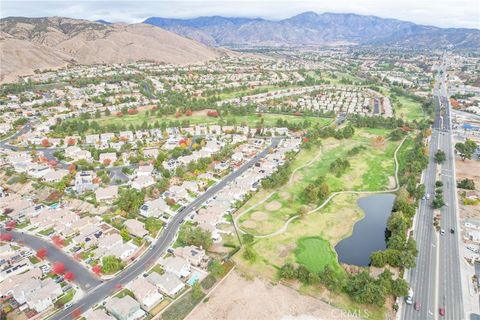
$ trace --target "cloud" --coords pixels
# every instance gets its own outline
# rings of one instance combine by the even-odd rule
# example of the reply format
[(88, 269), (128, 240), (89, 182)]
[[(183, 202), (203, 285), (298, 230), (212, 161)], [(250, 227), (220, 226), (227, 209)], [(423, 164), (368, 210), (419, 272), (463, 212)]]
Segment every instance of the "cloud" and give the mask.
[(386, 18), (394, 18), (424, 24), (446, 27), (466, 27), (480, 29), (480, 1), (476, 0), (394, 0), (340, 0), (334, 1), (328, 0), (303, 0), (297, 1), (277, 0), (216, 0), (212, 1), (190, 0), (182, 0), (138, 1), (132, 0), (116, 1), (110, 0), (96, 1), (92, 0), (76, 1), (55, 0), (51, 1), (33, 0), (1, 0), (1, 17), (12, 16), (26, 16), (30, 17), (53, 16), (63, 16), (93, 20), (102, 19), (114, 22), (136, 23), (153, 16), (176, 18), (187, 18), (216, 15), (251, 17), (262, 17), (276, 20), (286, 18), (305, 11), (348, 13), (355, 13), (369, 15), (375, 15)]

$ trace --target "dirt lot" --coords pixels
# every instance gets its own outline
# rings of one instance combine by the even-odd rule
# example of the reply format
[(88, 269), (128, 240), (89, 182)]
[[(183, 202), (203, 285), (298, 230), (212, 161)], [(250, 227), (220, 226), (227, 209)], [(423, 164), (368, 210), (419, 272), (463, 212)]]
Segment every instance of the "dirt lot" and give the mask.
[[(466, 178), (473, 179), (475, 183), (476, 191), (479, 192), (480, 190), (480, 161), (472, 160), (468, 160), (462, 161), (461, 159), (457, 158), (455, 162), (456, 170), (456, 176), (457, 182), (461, 180)], [(470, 218), (475, 218), (480, 219), (480, 205), (469, 205), (467, 206), (463, 205), (460, 197), (460, 193), (464, 191), (464, 190), (459, 189), (459, 200), (460, 215), (461, 219)]]
[(322, 320), (357, 319), (343, 311), (335, 308), (324, 302), (311, 297), (302, 295), (296, 291), (283, 285), (277, 285), (273, 286), (267, 282), (256, 278), (252, 282), (243, 278), (234, 270), (220, 285), (210, 296), (208, 302), (200, 304), (194, 312), (185, 319), (192, 320), (218, 320), (222, 319), (235, 320), (243, 320), (252, 319), (259, 320), (264, 319), (273, 320), (277, 319), (286, 320), (311, 320), (315, 319)]

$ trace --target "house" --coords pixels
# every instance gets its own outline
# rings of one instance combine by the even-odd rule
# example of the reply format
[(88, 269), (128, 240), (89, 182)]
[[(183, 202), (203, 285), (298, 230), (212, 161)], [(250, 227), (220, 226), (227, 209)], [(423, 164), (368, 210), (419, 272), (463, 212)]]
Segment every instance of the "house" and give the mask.
[(131, 184), (132, 188), (139, 190), (144, 189), (142, 188), (147, 188), (155, 184), (155, 181), (153, 177), (151, 176), (139, 176), (133, 180)]
[(175, 297), (186, 285), (181, 281), (172, 273), (166, 272), (162, 275), (160, 275), (156, 272), (153, 272), (146, 277), (147, 281), (154, 285), (167, 295), (171, 297)]
[(112, 314), (116, 319), (121, 320), (133, 320), (138, 319), (144, 316), (145, 312), (140, 308), (140, 304), (134, 299), (128, 295), (123, 296), (125, 297), (120, 298), (114, 297), (107, 301), (105, 305), (106, 310)]
[(178, 256), (173, 256), (175, 257), (169, 257), (160, 261), (166, 272), (167, 272), (171, 273), (175, 275), (179, 278), (184, 278), (188, 277), (191, 271), (191, 267), (189, 263), (186, 259), (183, 258)]
[(34, 309), (38, 313), (42, 312), (51, 306), (52, 306), (57, 297), (63, 294), (62, 287), (51, 278), (47, 278), (44, 280), (42, 280), (39, 288), (28, 295), (26, 303), (30, 309)]
[(187, 190), (181, 186), (176, 186), (174, 185), (170, 187), (168, 191), (169, 197), (173, 199), (177, 202), (181, 201), (183, 199), (188, 199), (189, 196)]
[(112, 316), (108, 315), (104, 309), (99, 308), (97, 309), (91, 309), (86, 312), (83, 316), (84, 316), (86, 320), (114, 320), (116, 319)]
[(63, 178), (69, 174), (69, 172), (68, 170), (61, 169), (57, 170), (48, 172), (43, 176), (43, 180), (46, 182), (58, 182)]
[(118, 186), (109, 186), (104, 188), (100, 188), (95, 191), (96, 200), (99, 201), (110, 201), (117, 198), (118, 194)]
[(100, 136), (97, 134), (93, 134), (95, 135), (89, 135), (85, 136), (85, 140), (86, 144), (95, 144), (99, 143), (100, 139)]
[(137, 177), (146, 176), (152, 176), (154, 168), (153, 165), (146, 165), (142, 166), (139, 166), (137, 170), (136, 171), (136, 175)]
[(74, 187), (76, 192), (78, 193), (82, 193), (86, 191), (91, 191), (96, 189), (97, 185), (93, 183), (93, 181), (95, 177), (95, 173), (92, 171), (78, 171), (75, 177), (75, 182)]
[(148, 235), (148, 231), (144, 228), (144, 224), (141, 222), (137, 220), (133, 219), (129, 219), (125, 221), (124, 225), (129, 233), (134, 236), (142, 238)]
[(191, 265), (199, 267), (206, 264), (207, 263), (209, 259), (204, 250), (195, 246), (187, 246), (185, 247), (178, 247), (174, 249), (174, 255), (182, 258), (187, 260)]
[(107, 143), (113, 139), (114, 139), (115, 136), (114, 133), (104, 133), (100, 135), (100, 141), (103, 143)]
[(145, 217), (158, 217), (167, 212), (170, 213), (170, 207), (168, 206), (163, 198), (159, 198), (154, 200), (145, 202), (140, 208), (140, 215), (144, 216)]
[(244, 157), (242, 152), (235, 152), (231, 157), (232, 160), (236, 162), (240, 162), (242, 161)]
[(151, 148), (149, 149), (144, 149), (143, 152), (145, 157), (150, 158), (157, 158), (159, 154), (159, 150), (156, 148)]
[(122, 238), (118, 233), (111, 234), (98, 238), (98, 248), (93, 251), (95, 258), (100, 258), (108, 255), (112, 255), (122, 260), (125, 260), (132, 256), (137, 249), (135, 245), (131, 243), (124, 243)]
[(143, 278), (137, 278), (129, 284), (129, 288), (133, 293), (136, 299), (141, 303), (144, 308), (148, 310), (155, 306), (159, 302), (163, 300), (163, 295), (158, 291), (157, 287), (149, 282)]
[(100, 163), (104, 163), (108, 161), (110, 165), (117, 160), (117, 156), (115, 152), (114, 154), (113, 152), (111, 153), (103, 153), (99, 155), (99, 161)]

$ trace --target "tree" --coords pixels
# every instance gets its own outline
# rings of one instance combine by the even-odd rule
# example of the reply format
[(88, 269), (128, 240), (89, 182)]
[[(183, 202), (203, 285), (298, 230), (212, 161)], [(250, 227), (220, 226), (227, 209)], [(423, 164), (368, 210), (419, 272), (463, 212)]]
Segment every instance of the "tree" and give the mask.
[(243, 243), (247, 245), (253, 243), (254, 239), (254, 236), (250, 234), (247, 233), (242, 235), (242, 239)]
[(477, 144), (473, 141), (469, 139), (467, 139), (465, 143), (457, 142), (455, 146), (456, 151), (458, 152), (463, 161), (466, 159), (471, 159), (473, 155), (477, 148)]
[(247, 245), (244, 250), (243, 255), (242, 255), (244, 259), (248, 261), (253, 262), (256, 260), (257, 256), (257, 255), (255, 251), (251, 245)]
[(92, 272), (94, 272), (98, 277), (101, 274), (102, 270), (102, 269), (101, 265), (98, 264), (92, 267)]
[(64, 240), (58, 235), (54, 235), (52, 238), (53, 243), (57, 246), (60, 247), (62, 247), (64, 243)]
[(218, 277), (222, 275), (224, 272), (224, 268), (222, 264), (217, 260), (214, 259), (213, 261), (212, 259), (208, 266), (208, 270), (214, 277)]
[(287, 279), (292, 279), (296, 278), (297, 274), (294, 266), (290, 263), (286, 263), (279, 269), (278, 274), (280, 278)]
[(446, 159), (446, 155), (444, 151), (440, 150), (437, 150), (435, 154), (435, 162), (439, 164), (443, 163)]
[(120, 194), (118, 199), (116, 203), (119, 208), (124, 211), (128, 213), (137, 213), (141, 205), (144, 203), (145, 193), (134, 189), (124, 189)]
[(398, 278), (392, 282), (392, 289), (391, 287), (392, 292), (391, 293), (396, 296), (399, 297), (407, 296), (409, 288), (408, 284), (404, 279), (400, 278)]
[(36, 257), (42, 260), (46, 258), (48, 252), (46, 248), (40, 248), (36, 253)]
[(55, 262), (52, 267), (52, 272), (57, 275), (63, 274), (65, 271), (65, 265), (61, 262)]
[(475, 184), (474, 180), (466, 178), (462, 180), (457, 184), (458, 188), (470, 190), (475, 190)]
[(204, 294), (201, 288), (199, 281), (197, 280), (192, 286), (192, 297), (194, 301), (198, 301), (202, 299), (204, 295)]
[(72, 281), (76, 278), (75, 277), (74, 273), (69, 271), (70, 272), (66, 272), (64, 276), (64, 279), (68, 281)]
[(308, 211), (307, 207), (302, 205), (302, 206), (299, 207), (297, 211), (298, 216), (302, 219), (304, 219), (305, 218), (307, 213), (308, 213)]
[(201, 247), (207, 249), (214, 243), (211, 236), (211, 232), (202, 229), (196, 226), (188, 225), (182, 225), (178, 234), (178, 240), (177, 238), (178, 243), (182, 246), (195, 245), (193, 246)]
[(118, 258), (114, 256), (106, 256), (102, 258), (102, 271), (106, 274), (113, 274), (123, 269), (124, 266), (122, 261)]
[(50, 146), (50, 143), (48, 139), (47, 138), (43, 138), (45, 139), (42, 139), (41, 143), (42, 147), (46, 147), (45, 148)]
[(0, 241), (9, 242), (13, 239), (13, 235), (10, 233), (1, 233), (0, 236)]

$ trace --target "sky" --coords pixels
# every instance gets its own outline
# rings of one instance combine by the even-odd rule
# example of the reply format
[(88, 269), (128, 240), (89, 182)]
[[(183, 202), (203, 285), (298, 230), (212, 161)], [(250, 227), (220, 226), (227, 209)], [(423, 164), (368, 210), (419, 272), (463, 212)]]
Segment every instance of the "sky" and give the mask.
[(385, 18), (393, 18), (423, 24), (445, 27), (463, 27), (480, 29), (480, 0), (330, 0), (289, 0), (218, 0), (212, 1), (190, 0), (175, 0), (139, 1), (131, 0), (117, 1), (111, 0), (97, 1), (93, 0), (77, 1), (55, 0), (51, 1), (33, 0), (0, 0), (0, 17), (15, 16), (37, 17), (54, 16), (59, 16), (92, 20), (102, 19), (113, 22), (139, 23), (149, 17), (186, 18), (215, 15), (243, 17), (259, 17), (276, 20), (287, 18), (304, 11), (346, 13), (354, 13), (368, 15), (374, 15)]

